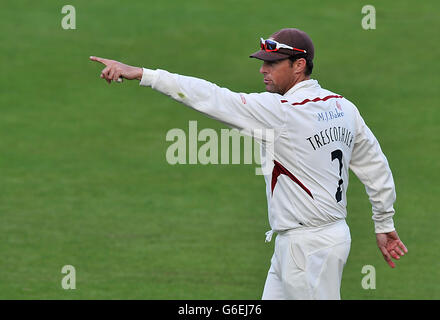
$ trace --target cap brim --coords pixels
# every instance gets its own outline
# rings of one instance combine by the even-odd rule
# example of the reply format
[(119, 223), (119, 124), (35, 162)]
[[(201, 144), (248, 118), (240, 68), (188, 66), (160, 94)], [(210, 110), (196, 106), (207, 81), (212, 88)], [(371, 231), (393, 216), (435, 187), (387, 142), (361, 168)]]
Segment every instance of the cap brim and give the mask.
[(277, 52), (268, 52), (264, 50), (260, 50), (250, 55), (250, 58), (254, 58), (259, 59), (265, 61), (275, 61), (289, 58), (291, 56), (290, 55)]

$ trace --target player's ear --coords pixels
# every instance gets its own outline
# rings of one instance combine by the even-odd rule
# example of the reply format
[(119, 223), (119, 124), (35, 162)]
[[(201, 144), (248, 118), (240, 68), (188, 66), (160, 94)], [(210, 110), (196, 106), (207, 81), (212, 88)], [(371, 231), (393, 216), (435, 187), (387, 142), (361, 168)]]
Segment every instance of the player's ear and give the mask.
[(307, 63), (305, 58), (298, 58), (294, 63), (296, 64), (296, 68), (299, 73), (304, 73), (306, 69)]

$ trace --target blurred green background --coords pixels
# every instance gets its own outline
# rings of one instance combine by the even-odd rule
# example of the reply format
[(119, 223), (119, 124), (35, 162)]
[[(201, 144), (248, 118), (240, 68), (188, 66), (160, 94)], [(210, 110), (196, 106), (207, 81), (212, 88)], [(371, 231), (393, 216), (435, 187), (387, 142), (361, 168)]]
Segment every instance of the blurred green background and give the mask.
[[(314, 78), (325, 88), (345, 96), (357, 105), (366, 121), (379, 140), (393, 171), (397, 192), (395, 223), (400, 236), (410, 251), (393, 270), (387, 266), (376, 246), (370, 205), (363, 186), (353, 174), (348, 193), (348, 220), (352, 236), (352, 247), (342, 282), (342, 299), (440, 299), (439, 213), (438, 202), (440, 173), (439, 162), (439, 49), (438, 38), (440, 5), (438, 1), (312, 1), (201, 1), (105, 0), (37, 1), (16, 0), (0, 3), (0, 51), (2, 75), (0, 79), (0, 299), (260, 299), (275, 242), (264, 244), (264, 232), (269, 229), (263, 177), (255, 175), (255, 165), (168, 165), (165, 156), (169, 143), (164, 139), (169, 129), (180, 128), (188, 132), (188, 120), (197, 120), (199, 129), (226, 127), (147, 88), (140, 88), (137, 81), (110, 86), (98, 77), (102, 66), (87, 60), (90, 55), (112, 58), (126, 63), (200, 77), (239, 92), (259, 92), (264, 90), (257, 60), (247, 57), (258, 48), (258, 39), (285, 27), (297, 27), (309, 33), (316, 47)], [(363, 30), (361, 8), (368, 3), (376, 7), (376, 30)], [(63, 30), (61, 8), (68, 3), (76, 8), (76, 30)], [(364, 290), (361, 285), (363, 265), (373, 265), (376, 269), (376, 290)], [(76, 269), (76, 290), (63, 290), (61, 267), (72, 264)]]

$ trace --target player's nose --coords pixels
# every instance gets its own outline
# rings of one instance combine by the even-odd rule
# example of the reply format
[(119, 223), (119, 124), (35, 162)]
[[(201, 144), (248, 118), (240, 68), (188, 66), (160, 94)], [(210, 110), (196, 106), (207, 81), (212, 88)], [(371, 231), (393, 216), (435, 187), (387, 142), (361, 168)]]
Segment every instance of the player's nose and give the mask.
[(268, 64), (266, 61), (264, 62), (263, 63), (259, 70), (260, 73), (264, 74), (268, 73)]

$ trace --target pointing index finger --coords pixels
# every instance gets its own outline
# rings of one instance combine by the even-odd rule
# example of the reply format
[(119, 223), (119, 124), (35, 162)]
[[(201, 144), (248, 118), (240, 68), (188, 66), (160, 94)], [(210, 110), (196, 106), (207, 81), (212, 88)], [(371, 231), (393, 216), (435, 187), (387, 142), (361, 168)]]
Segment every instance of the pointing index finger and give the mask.
[(110, 60), (102, 58), (93, 56), (90, 56), (90, 60), (102, 63), (102, 64), (107, 65), (107, 62)]

